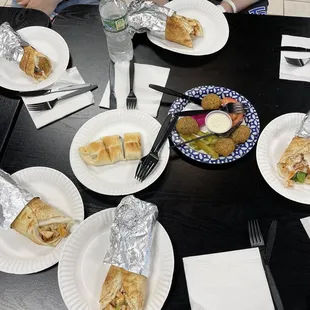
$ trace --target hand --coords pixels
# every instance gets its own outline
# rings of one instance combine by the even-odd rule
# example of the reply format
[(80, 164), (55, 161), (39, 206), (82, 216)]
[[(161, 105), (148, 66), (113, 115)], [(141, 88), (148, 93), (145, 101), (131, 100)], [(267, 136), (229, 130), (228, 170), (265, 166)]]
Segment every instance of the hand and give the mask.
[(166, 4), (167, 2), (168, 4), (168, 0), (153, 0), (153, 2), (157, 4), (162, 6)]
[(30, 8), (35, 9), (42, 11), (48, 15), (52, 14), (55, 9), (57, 6), (62, 0), (23, 0), (20, 2), (28, 2), (26, 6), (26, 8)]
[(230, 4), (226, 2), (221, 2), (220, 5), (224, 8), (227, 13), (233, 13), (233, 10)]
[(30, 1), (31, 0), (17, 0), (17, 2), (18, 4), (23, 6), (26, 7)]

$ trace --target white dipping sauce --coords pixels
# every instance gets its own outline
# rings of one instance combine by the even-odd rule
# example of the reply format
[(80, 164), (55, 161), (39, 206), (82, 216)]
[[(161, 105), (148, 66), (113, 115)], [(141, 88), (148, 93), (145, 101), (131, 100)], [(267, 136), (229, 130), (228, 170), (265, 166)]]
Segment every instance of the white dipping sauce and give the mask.
[(206, 117), (205, 122), (208, 129), (210, 131), (214, 133), (224, 133), (228, 131), (232, 126), (232, 121), (230, 117), (227, 113), (220, 111), (216, 111), (209, 113)]

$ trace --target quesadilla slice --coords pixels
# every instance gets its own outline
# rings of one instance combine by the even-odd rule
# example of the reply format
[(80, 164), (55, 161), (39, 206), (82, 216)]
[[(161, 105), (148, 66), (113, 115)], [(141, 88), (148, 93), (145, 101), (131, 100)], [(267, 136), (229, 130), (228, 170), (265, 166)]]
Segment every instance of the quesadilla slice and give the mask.
[(48, 57), (39, 52), (31, 46), (27, 46), (23, 48), (24, 50), (24, 54), (19, 65), (20, 69), (26, 73), (29, 76), (33, 78), (38, 81), (42, 81), (48, 78), (52, 71), (52, 66), (51, 62)]
[(72, 218), (65, 215), (51, 206), (47, 204), (38, 198), (34, 198), (27, 204), (11, 225), (11, 228), (23, 235), (37, 244), (55, 247), (61, 240), (63, 238), (67, 237), (74, 222)]
[(291, 186), (295, 183), (303, 183), (310, 184), (310, 139), (298, 137), (294, 137), (282, 156), (279, 161), (277, 165), (279, 175), (285, 180), (285, 187)]
[(170, 41), (192, 48), (193, 46), (193, 39), (199, 36), (203, 36), (203, 30), (201, 25), (198, 20), (185, 17), (175, 14), (167, 18), (165, 34), (165, 38)]
[(146, 291), (146, 284), (147, 278), (141, 275), (136, 274), (128, 271), (122, 268), (111, 265), (109, 271), (103, 284), (102, 289), (100, 300), (100, 310), (142, 310)]

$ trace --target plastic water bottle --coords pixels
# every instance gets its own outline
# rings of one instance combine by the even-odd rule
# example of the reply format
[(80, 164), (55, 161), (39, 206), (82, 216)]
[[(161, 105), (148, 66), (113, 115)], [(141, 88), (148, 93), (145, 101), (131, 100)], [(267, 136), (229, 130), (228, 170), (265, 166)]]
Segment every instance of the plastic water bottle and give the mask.
[(133, 47), (131, 39), (128, 32), (127, 6), (124, 0), (101, 0), (99, 7), (100, 14), (107, 39), (107, 43), (110, 57), (111, 60), (115, 62), (125, 62), (130, 61), (133, 57)]

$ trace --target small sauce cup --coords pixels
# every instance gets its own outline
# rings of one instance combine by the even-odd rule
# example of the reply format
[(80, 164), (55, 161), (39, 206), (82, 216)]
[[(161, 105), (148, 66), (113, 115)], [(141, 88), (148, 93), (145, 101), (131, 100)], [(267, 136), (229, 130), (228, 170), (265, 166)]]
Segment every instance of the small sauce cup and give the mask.
[(209, 132), (220, 134), (226, 132), (232, 128), (232, 120), (229, 114), (225, 112), (218, 110), (210, 112), (207, 116), (206, 115), (205, 122), (206, 126)]

